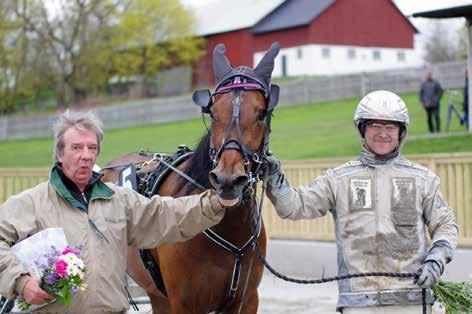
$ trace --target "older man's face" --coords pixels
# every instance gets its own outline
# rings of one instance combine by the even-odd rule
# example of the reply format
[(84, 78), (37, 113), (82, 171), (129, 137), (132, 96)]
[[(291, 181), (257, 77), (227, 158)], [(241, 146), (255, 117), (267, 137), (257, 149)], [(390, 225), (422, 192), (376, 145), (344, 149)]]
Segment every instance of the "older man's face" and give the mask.
[(62, 155), (56, 152), (57, 159), (62, 163), (62, 168), (65, 175), (74, 182), (81, 191), (83, 191), (88, 183), (92, 175), (92, 169), (95, 163), (99, 149), (99, 145), (96, 134), (91, 131), (81, 131), (74, 127), (70, 127), (64, 134), (63, 139), (65, 147)]

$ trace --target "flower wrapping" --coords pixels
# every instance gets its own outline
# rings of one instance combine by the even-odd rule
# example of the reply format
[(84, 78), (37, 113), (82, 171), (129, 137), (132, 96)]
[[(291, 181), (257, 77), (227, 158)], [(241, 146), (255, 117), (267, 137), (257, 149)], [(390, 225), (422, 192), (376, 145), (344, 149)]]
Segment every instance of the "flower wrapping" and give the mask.
[[(40, 278), (40, 287), (54, 297), (56, 301), (67, 306), (70, 305), (73, 294), (79, 291), (85, 291), (87, 286), (84, 280), (86, 269), (84, 262), (80, 257), (80, 248), (78, 249), (67, 247), (61, 251), (51, 245), (50, 250), (44, 255), (46, 259), (45, 263), (36, 262)], [(20, 298), (18, 304), (21, 310), (26, 310), (30, 309), (31, 305), (27, 303), (24, 299)]]
[[(73, 294), (78, 291), (85, 290), (87, 286), (84, 279), (86, 268), (83, 261), (80, 257), (81, 248), (73, 248), (68, 245), (64, 232), (62, 228), (47, 228), (18, 243), (11, 247), (13, 253), (28, 271), (31, 275), (40, 279), (40, 287), (56, 299), (47, 303), (56, 301), (67, 306), (71, 303)], [(18, 305), (21, 310), (34, 310), (42, 307), (45, 305), (30, 305), (23, 299), (19, 297)]]

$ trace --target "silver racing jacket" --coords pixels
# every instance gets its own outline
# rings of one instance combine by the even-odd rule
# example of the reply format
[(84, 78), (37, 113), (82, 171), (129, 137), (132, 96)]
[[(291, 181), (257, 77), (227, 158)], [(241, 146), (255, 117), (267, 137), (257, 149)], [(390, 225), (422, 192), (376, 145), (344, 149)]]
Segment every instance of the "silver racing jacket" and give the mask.
[[(404, 272), (415, 273), (422, 264), (428, 252), (429, 246), (427, 238), (428, 232), (433, 243), (444, 239), (450, 248), (445, 261), (450, 261), (457, 242), (458, 231), (453, 212), (444, 199), (439, 189), (439, 178), (433, 172), (422, 166), (409, 161), (400, 156), (381, 164), (367, 164), (359, 159), (350, 161), (338, 168), (331, 169), (304, 187), (292, 188), (281, 172), (277, 183), (269, 181), (267, 193), (280, 217), (294, 220), (315, 218), (323, 216), (329, 211), (332, 213), (335, 225), (339, 275), (373, 272)], [(412, 278), (362, 277), (338, 281), (339, 289), (338, 308), (390, 305), (409, 305), (422, 303), (422, 295), (420, 287), (414, 283)], [(428, 290), (427, 303), (432, 304), (431, 294)]]

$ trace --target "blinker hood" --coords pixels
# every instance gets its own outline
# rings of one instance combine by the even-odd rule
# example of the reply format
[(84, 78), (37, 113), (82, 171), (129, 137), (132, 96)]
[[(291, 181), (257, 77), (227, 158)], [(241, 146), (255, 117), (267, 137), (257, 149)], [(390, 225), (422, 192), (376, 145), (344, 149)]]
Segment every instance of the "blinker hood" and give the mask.
[[(271, 75), (274, 68), (274, 61), (279, 52), (280, 48), (279, 43), (274, 42), (258, 64), (254, 69), (246, 66), (240, 66), (232, 68), (225, 54), (226, 50), (224, 44), (219, 44), (215, 47), (213, 55), (213, 65), (216, 82), (215, 93), (222, 87), (232, 83), (233, 79), (238, 77), (246, 80), (251, 83), (255, 83), (260, 86), (259, 90), (263, 93), (264, 97), (268, 100), (268, 110), (272, 110), (278, 103), (279, 89), (278, 85), (271, 85)], [(212, 99), (212, 93), (207, 89), (203, 90), (196, 90), (193, 94), (192, 98), (195, 104), (202, 107), (202, 112), (209, 113), (209, 109)]]

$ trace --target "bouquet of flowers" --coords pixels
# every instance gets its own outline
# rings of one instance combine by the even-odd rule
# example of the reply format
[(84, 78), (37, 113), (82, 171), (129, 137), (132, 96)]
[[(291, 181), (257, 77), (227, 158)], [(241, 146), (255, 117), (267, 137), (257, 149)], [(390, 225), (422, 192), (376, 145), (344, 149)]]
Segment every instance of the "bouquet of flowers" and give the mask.
[[(80, 258), (80, 249), (74, 249), (68, 246), (62, 250), (58, 250), (55, 246), (51, 246), (50, 250), (44, 256), (46, 262), (41, 262), (35, 261), (36, 266), (40, 277), (40, 287), (54, 297), (56, 301), (67, 306), (71, 303), (72, 298), (72, 294), (79, 290), (84, 292), (87, 286), (84, 280), (84, 276), (86, 269), (84, 263)], [(28, 310), (32, 307), (23, 298), (19, 298), (18, 305), (21, 310)]]

